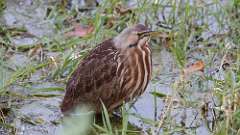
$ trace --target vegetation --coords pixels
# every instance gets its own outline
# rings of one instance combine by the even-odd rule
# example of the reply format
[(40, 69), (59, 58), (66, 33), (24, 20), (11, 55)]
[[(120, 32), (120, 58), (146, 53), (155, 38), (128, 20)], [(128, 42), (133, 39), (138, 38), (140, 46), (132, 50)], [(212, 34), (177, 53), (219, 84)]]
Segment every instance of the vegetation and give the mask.
[[(141, 133), (150, 134), (172, 134), (176, 133), (185, 134), (198, 134), (198, 127), (205, 126), (209, 134), (224, 135), (231, 135), (240, 134), (240, 19), (240, 0), (223, 1), (218, 0), (206, 1), (197, 1), (183, 0), (179, 1), (175, 0), (157, 0), (153, 1), (145, 0), (137, 0), (133, 5), (129, 1), (109, 0), (104, 0), (100, 2), (98, 6), (81, 7), (75, 5), (69, 6), (65, 0), (61, 2), (53, 5), (49, 5), (44, 19), (53, 22), (54, 35), (37, 36), (29, 32), (26, 28), (18, 27), (11, 27), (1, 24), (0, 25), (0, 104), (3, 104), (4, 97), (13, 97), (21, 100), (28, 100), (32, 98), (43, 98), (59, 97), (59, 94), (40, 94), (35, 92), (57, 91), (63, 94), (64, 86), (58, 86), (43, 88), (34, 88), (33, 86), (40, 83), (51, 82), (64, 84), (79, 62), (93, 47), (105, 39), (115, 36), (127, 26), (141, 22), (147, 25), (154, 30), (160, 31), (167, 36), (152, 39), (152, 48), (155, 54), (163, 50), (170, 52), (174, 59), (173, 69), (168, 69), (170, 76), (161, 72), (162, 67), (154, 66), (154, 71), (152, 82), (154, 86), (161, 83), (163, 77), (172, 78), (170, 85), (173, 91), (166, 94), (156, 87), (151, 90), (152, 100), (156, 106), (154, 109), (160, 111), (157, 107), (157, 100), (163, 101), (163, 108), (154, 119), (144, 118), (140, 114), (130, 113), (127, 103), (121, 110), (121, 124), (116, 124), (110, 117), (106, 110), (103, 111), (103, 120), (102, 124), (96, 123), (91, 126), (91, 132), (98, 134), (117, 134), (125, 135), (129, 134), (136, 135)], [(0, 105), (0, 125), (15, 133), (14, 127), (7, 120), (10, 114), (17, 108), (12, 102), (17, 102), (9, 98), (7, 107)], [(20, 54), (27, 58), (28, 62), (18, 66), (13, 66), (8, 62), (16, 54)], [(17, 46), (13, 43), (13, 39), (26, 36), (37, 40), (37, 42), (29, 45), (22, 44)], [(128, 123), (130, 115), (131, 116), (141, 119), (148, 129), (137, 128)], [(174, 112), (181, 112), (190, 109), (198, 112), (196, 116), (185, 114), (179, 122), (174, 117)], [(187, 117), (199, 117), (204, 122), (199, 125), (187, 122)], [(28, 94), (14, 91), (15, 86), (28, 90)], [(40, 71), (42, 73), (37, 75), (37, 81), (31, 78)], [(6, 4), (0, 3), (0, 13)], [(56, 56), (46, 55), (49, 53), (56, 53)]]

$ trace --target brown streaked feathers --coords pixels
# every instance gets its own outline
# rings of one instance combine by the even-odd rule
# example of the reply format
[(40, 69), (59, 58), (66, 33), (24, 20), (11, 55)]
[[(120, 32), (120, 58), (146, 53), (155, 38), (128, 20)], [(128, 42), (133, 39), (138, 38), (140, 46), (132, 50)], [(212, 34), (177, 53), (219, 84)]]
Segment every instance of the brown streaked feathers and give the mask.
[(139, 24), (127, 29), (126, 29), (121, 33), (113, 39), (109, 39), (103, 42), (97, 46), (90, 52), (88, 56), (81, 61), (76, 70), (71, 76), (67, 83), (65, 96), (62, 103), (61, 107), (62, 113), (67, 113), (73, 110), (76, 106), (86, 105), (88, 106), (97, 113), (101, 113), (101, 102), (103, 102), (107, 109), (111, 111), (122, 104), (124, 101), (126, 102), (142, 94), (146, 88), (151, 76), (152, 66), (151, 56), (151, 52), (150, 48), (148, 44), (149, 38), (145, 37), (139, 38), (136, 32), (143, 32), (149, 30), (143, 25)]

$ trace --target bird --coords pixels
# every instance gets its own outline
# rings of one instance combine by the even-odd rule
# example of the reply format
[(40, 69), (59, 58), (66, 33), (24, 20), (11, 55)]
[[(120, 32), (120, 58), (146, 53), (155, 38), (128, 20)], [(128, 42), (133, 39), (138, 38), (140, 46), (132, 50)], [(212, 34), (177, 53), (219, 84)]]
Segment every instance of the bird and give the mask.
[(61, 110), (63, 114), (67, 114), (71, 112), (78, 107), (84, 106), (88, 106), (88, 108), (98, 114), (102, 112), (102, 103), (106, 108), (108, 112), (110, 112), (119, 107), (124, 103), (131, 101), (138, 97), (145, 91), (148, 84), (151, 78), (152, 72), (152, 51), (150, 47), (150, 43), (151, 33), (154, 33), (149, 28), (142, 24), (136, 24), (126, 28), (116, 36), (112, 38), (106, 40), (99, 44), (89, 52), (87, 56), (81, 60), (75, 71), (71, 74), (68, 81), (67, 81), (65, 93), (61, 106)]

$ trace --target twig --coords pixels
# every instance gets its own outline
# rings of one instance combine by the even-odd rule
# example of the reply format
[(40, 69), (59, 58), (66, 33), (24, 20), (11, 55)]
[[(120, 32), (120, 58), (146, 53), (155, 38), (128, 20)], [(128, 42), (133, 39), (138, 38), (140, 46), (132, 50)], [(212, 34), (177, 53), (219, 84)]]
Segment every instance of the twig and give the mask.
[(168, 103), (167, 106), (165, 113), (164, 111), (163, 114), (158, 124), (157, 131), (157, 135), (161, 133), (159, 132), (162, 130), (160, 130), (167, 115), (165, 114), (170, 114), (167, 112), (169, 112), (172, 106), (173, 101), (171, 96), (167, 96), (166, 98)]

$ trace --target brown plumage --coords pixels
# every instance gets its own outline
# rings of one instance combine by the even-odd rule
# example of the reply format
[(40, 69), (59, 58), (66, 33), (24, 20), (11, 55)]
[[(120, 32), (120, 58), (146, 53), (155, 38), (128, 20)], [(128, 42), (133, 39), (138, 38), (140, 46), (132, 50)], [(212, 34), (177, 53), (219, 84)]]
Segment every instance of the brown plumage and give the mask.
[(124, 102), (131, 100), (136, 97), (141, 95), (144, 92), (151, 77), (152, 68), (151, 51), (148, 43), (150, 38), (148, 33), (150, 33), (148, 29), (144, 25), (138, 24), (134, 26), (126, 29), (114, 38), (106, 40), (94, 48), (85, 59), (83, 59), (76, 70), (68, 81), (66, 88), (66, 93), (62, 103), (61, 108), (62, 112), (65, 113), (72, 111), (76, 106), (86, 105), (97, 113), (101, 113), (101, 101), (105, 105), (109, 112), (122, 104)]

